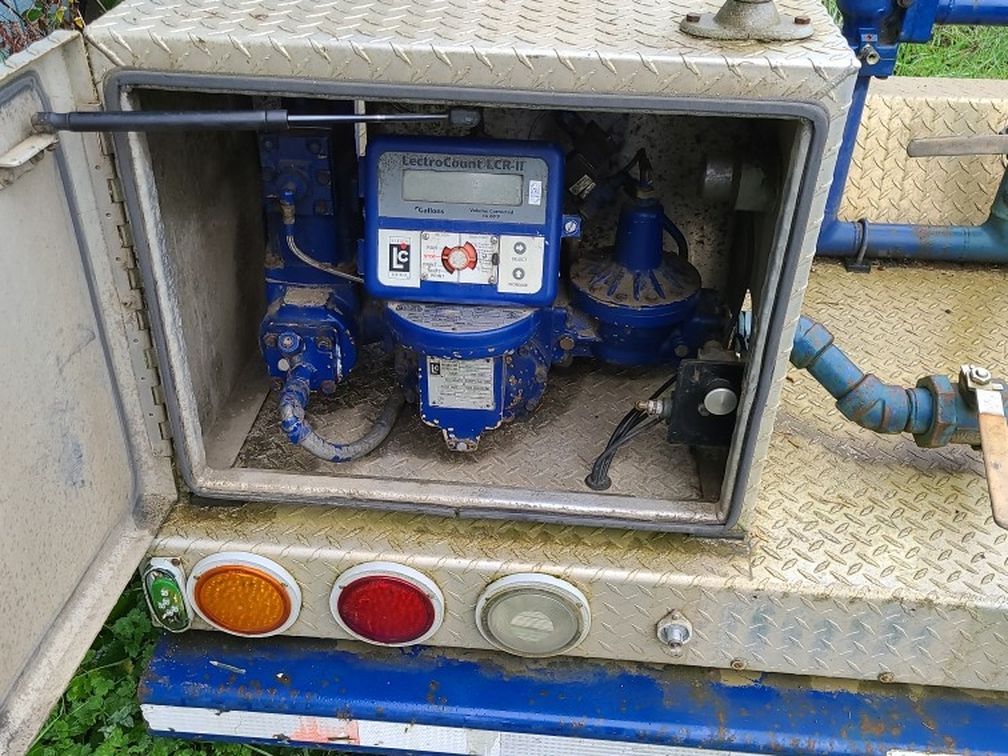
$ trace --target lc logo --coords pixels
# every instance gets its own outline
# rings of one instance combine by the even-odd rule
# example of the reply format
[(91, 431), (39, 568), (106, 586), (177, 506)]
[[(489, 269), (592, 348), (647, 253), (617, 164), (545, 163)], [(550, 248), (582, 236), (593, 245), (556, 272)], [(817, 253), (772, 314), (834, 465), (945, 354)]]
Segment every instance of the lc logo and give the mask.
[(395, 272), (409, 272), (411, 265), (410, 243), (403, 241), (389, 244), (389, 270)]

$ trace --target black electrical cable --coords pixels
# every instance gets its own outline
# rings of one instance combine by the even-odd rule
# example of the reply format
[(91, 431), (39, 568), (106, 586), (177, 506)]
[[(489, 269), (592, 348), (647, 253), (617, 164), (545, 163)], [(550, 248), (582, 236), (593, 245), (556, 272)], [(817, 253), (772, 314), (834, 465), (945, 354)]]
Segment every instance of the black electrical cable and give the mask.
[[(658, 422), (660, 418), (654, 417), (648, 423), (648, 413), (635, 407), (628, 412), (617, 425), (610, 437), (604, 450), (594, 461), (590, 473), (585, 479), (585, 483), (594, 490), (605, 490), (612, 484), (608, 476), (608, 471), (617, 450), (649, 428)], [(653, 400), (657, 399), (675, 384), (677, 376), (673, 375), (651, 394), (649, 399)]]
[(608, 477), (608, 470), (615, 454), (619, 449), (661, 421), (659, 417), (651, 417), (641, 422), (608, 447), (595, 461), (591, 471), (585, 480), (586, 485), (595, 490), (605, 490), (609, 488), (612, 480)]

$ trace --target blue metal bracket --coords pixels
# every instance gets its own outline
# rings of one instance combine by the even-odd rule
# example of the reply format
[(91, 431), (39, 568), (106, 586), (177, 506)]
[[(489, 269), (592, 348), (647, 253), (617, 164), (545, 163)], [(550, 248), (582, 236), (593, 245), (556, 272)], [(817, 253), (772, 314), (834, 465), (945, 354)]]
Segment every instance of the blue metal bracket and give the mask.
[[(682, 746), (773, 754), (884, 754), (891, 750), (1002, 754), (1008, 750), (1008, 695), (778, 675), (747, 674), (695, 668), (612, 663), (565, 658), (536, 662), (489, 653), (417, 648), (410, 650), (367, 648), (335, 642), (288, 638), (248, 641), (208, 632), (162, 637), (139, 688), (146, 717), (165, 723), (164, 712), (179, 712), (175, 728), (157, 733), (188, 738), (206, 737), (208, 732), (184, 727), (200, 719), (185, 712), (205, 711), (210, 722), (226, 720), (233, 711), (298, 716), (273, 718), (256, 738), (234, 729), (215, 738), (320, 747), (359, 752), (368, 723), (400, 723), (403, 735), (417, 728), (458, 728), (470, 733), (469, 750), (450, 749), (432, 735), (423, 750), (429, 753), (485, 753), (508, 732), (550, 738), (547, 753), (584, 753), (584, 739), (597, 742), (591, 753), (627, 753), (624, 743)], [(343, 723), (335, 729), (325, 729), (332, 720)], [(382, 753), (402, 752), (387, 744)]]

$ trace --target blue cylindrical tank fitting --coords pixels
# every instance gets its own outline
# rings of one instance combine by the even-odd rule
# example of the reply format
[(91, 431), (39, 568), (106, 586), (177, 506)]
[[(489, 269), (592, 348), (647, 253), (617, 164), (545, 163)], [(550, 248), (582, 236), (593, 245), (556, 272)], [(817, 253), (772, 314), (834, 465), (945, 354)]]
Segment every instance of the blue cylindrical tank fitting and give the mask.
[(700, 298), (701, 280), (699, 272), (682, 257), (664, 251), (665, 214), (661, 203), (652, 198), (636, 198), (622, 208), (618, 222), (615, 248), (600, 255), (587, 256), (577, 261), (571, 268), (572, 304), (598, 321), (599, 340), (592, 349), (596, 357), (615, 364), (634, 365), (672, 362), (694, 351), (679, 328), (693, 316)]

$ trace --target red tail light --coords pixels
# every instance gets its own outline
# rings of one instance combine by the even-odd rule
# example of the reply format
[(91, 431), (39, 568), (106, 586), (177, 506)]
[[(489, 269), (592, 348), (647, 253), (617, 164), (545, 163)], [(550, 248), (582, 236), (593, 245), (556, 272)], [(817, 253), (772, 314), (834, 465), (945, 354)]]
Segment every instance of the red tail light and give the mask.
[(402, 565), (385, 562), (373, 562), (355, 567), (342, 574), (334, 587), (330, 601), (333, 616), (344, 629), (359, 639), (382, 645), (407, 645), (421, 642), (436, 632), (443, 618), (443, 597), (436, 584), (420, 572)]

